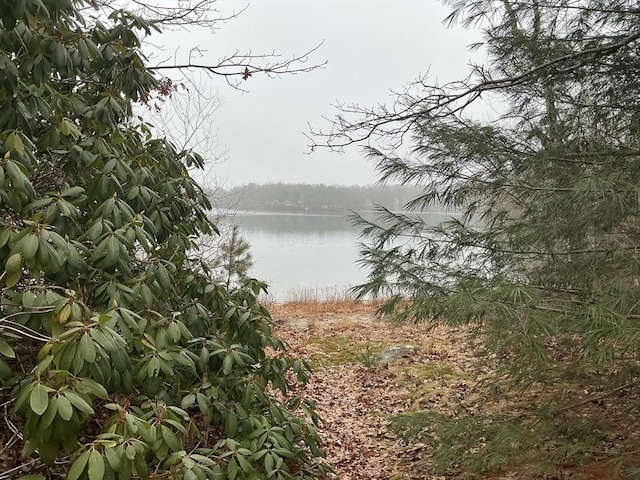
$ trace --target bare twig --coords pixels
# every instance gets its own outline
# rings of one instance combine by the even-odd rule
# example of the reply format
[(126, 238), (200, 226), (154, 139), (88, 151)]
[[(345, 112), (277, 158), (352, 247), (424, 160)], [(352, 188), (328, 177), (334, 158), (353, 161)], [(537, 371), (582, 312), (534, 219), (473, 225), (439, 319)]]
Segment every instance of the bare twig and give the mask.
[(640, 384), (640, 378), (633, 381), (610, 390), (600, 395), (566, 406), (556, 410), (555, 413), (559, 413), (577, 408), (581, 406), (601, 400), (621, 391), (626, 390), (636, 385)]
[(240, 86), (242, 81), (257, 73), (263, 73), (269, 76), (274, 77), (286, 74), (293, 74), (306, 73), (326, 66), (327, 62), (308, 64), (310, 56), (320, 48), (324, 42), (322, 42), (301, 55), (295, 55), (288, 59), (281, 59), (282, 56), (273, 52), (269, 54), (254, 54), (250, 52), (243, 54), (237, 51), (233, 54), (218, 60), (215, 64), (193, 62), (191, 58), (186, 62), (182, 63), (174, 59), (174, 64), (159, 64), (148, 68), (153, 71), (164, 71), (171, 70), (189, 73), (199, 70), (205, 72), (209, 75), (224, 77), (229, 85), (236, 89), (243, 90)]
[[(441, 87), (427, 84), (423, 76), (412, 85), (428, 89), (428, 96), (413, 96), (409, 90), (396, 95), (396, 101), (392, 109), (380, 104), (375, 108), (365, 108), (358, 105), (336, 105), (340, 112), (334, 119), (329, 119), (332, 128), (328, 133), (321, 131), (313, 131), (307, 136), (311, 141), (309, 146), (311, 150), (322, 147), (332, 150), (340, 150), (349, 145), (366, 142), (375, 136), (395, 138), (390, 148), (397, 148), (402, 142), (403, 137), (422, 120), (431, 117), (451, 117), (459, 114), (480, 98), (483, 93), (508, 89), (550, 75), (568, 75), (600, 58), (608, 56), (640, 40), (640, 31), (635, 31), (622, 38), (618, 38), (609, 43), (597, 47), (574, 51), (569, 54), (562, 55), (518, 75), (492, 79), (487, 72), (480, 72), (481, 80), (474, 85), (470, 85), (470, 77), (464, 80), (449, 83)], [(357, 121), (349, 121), (344, 115), (355, 115), (362, 118)], [(398, 127), (389, 128), (390, 124)]]

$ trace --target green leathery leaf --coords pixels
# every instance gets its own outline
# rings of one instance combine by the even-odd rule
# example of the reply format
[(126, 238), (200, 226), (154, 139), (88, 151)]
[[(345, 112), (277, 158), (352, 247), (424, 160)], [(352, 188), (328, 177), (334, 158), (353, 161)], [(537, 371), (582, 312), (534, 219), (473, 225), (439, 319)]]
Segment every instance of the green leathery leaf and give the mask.
[(74, 215), (73, 206), (68, 202), (62, 199), (59, 199), (56, 203), (58, 210), (63, 216), (68, 217), (73, 217)]
[(38, 297), (30, 291), (25, 291), (22, 296), (22, 303), (25, 307), (30, 308), (38, 306), (40, 306), (40, 302), (39, 301), (37, 306), (36, 304), (36, 300), (40, 299), (41, 301), (41, 297)]
[(22, 275), (22, 253), (15, 253), (8, 258), (5, 264), (5, 268), (6, 274), (5, 282), (7, 287), (10, 288), (16, 285), (19, 281)]
[(82, 383), (84, 389), (88, 392), (105, 401), (108, 397), (108, 393), (104, 386), (98, 382), (88, 378), (85, 378)]
[(7, 160), (5, 167), (14, 187), (25, 192), (28, 188), (27, 184), (29, 183), (27, 176), (23, 173), (21, 169), (16, 162), (10, 161), (12, 160)]
[(121, 456), (117, 453), (115, 449), (111, 447), (106, 447), (104, 451), (106, 457), (109, 464), (114, 471), (120, 470), (121, 464)]
[(103, 224), (102, 221), (97, 221), (90, 227), (86, 234), (87, 238), (94, 242), (95, 242), (102, 233), (103, 228)]
[(34, 200), (26, 206), (26, 210), (36, 210), (43, 207), (47, 206), (53, 202), (55, 200), (51, 197), (45, 197)]
[(230, 355), (226, 355), (223, 361), (222, 370), (225, 375), (227, 375), (232, 371), (233, 365), (233, 359)]
[(75, 186), (66, 189), (60, 192), (60, 196), (65, 197), (70, 197), (79, 195), (84, 193), (84, 188), (83, 188), (79, 186)]
[(229, 480), (233, 480), (236, 478), (238, 471), (238, 467), (236, 461), (234, 457), (231, 457), (228, 464), (227, 469), (227, 477)]
[(39, 361), (37, 366), (35, 370), (36, 375), (43, 375), (44, 373), (52, 362), (54, 357), (51, 355), (46, 355), (44, 358)]
[(115, 350), (116, 346), (110, 337), (109, 337), (99, 329), (91, 329), (90, 334), (91, 338), (99, 345), (106, 350)]
[(58, 368), (65, 370), (69, 370), (73, 364), (73, 360), (76, 354), (77, 348), (77, 342), (73, 340), (64, 343), (59, 351), (59, 357), (56, 353), (56, 360)]
[(0, 338), (0, 354), (1, 354), (6, 357), (11, 358), (15, 358), (15, 353), (11, 346), (4, 340)]
[(105, 173), (108, 173), (112, 171), (116, 164), (117, 161), (114, 157), (106, 162), (102, 170), (104, 174)]
[(19, 271), (11, 273), (6, 275), (5, 282), (7, 287), (10, 288), (14, 286), (18, 283), (22, 276), (22, 272), (20, 269)]
[(137, 452), (134, 446), (135, 445), (129, 444), (125, 449), (125, 455), (128, 460), (133, 461), (136, 456)]
[(88, 474), (89, 480), (103, 480), (105, 470), (104, 457), (95, 449), (91, 451), (88, 461)]
[(148, 366), (148, 376), (150, 377), (154, 377), (158, 375), (160, 371), (160, 361), (158, 357), (154, 356), (150, 359)]
[(94, 250), (90, 258), (94, 261), (100, 260), (106, 256), (108, 248), (108, 241), (107, 243), (108, 238), (104, 238), (97, 246)]
[(38, 429), (41, 430), (48, 428), (52, 423), (58, 411), (57, 406), (57, 399), (55, 396), (51, 398), (50, 397), (48, 407), (45, 413), (41, 417), (40, 421), (38, 424)]
[[(7, 228), (4, 228), (0, 230), (0, 247), (4, 247), (7, 243), (11, 238), (13, 234), (11, 229)], [(0, 185), (1, 187), (1, 182)]]
[(182, 449), (182, 445), (177, 436), (173, 433), (174, 432), (163, 424), (161, 429), (162, 433), (162, 437), (165, 442), (169, 448), (173, 451), (178, 451)]
[(72, 121), (67, 118), (64, 118), (57, 127), (59, 132), (63, 135), (67, 136), (71, 136), (74, 138), (79, 138), (80, 132)]
[(65, 390), (63, 394), (71, 403), (75, 408), (84, 413), (91, 415), (95, 413), (92, 407), (79, 395), (75, 392), (71, 390)]
[(106, 239), (107, 244), (107, 248), (104, 265), (106, 266), (110, 266), (114, 265), (118, 262), (120, 253), (120, 243), (114, 235)]
[(133, 461), (133, 466), (136, 473), (142, 480), (147, 480), (149, 474), (148, 469), (148, 465), (147, 461), (143, 455), (138, 455)]
[(18, 134), (14, 132), (12, 132), (5, 141), (5, 149), (8, 151), (15, 151), (21, 155), (24, 155), (25, 151), (24, 143)]
[(4, 359), (0, 357), (0, 378), (4, 379), (8, 379), (11, 375), (12, 371), (10, 367), (5, 361)]
[(49, 400), (49, 396), (47, 390), (43, 384), (39, 383), (34, 386), (34, 387), (30, 395), (30, 406), (33, 412), (40, 415), (44, 414), (47, 409)]
[(61, 395), (56, 398), (57, 410), (61, 418), (66, 421), (69, 421), (73, 415), (73, 408), (70, 402), (66, 396)]
[(200, 393), (197, 393), (196, 398), (197, 403), (202, 413), (206, 413), (210, 411), (210, 406), (209, 402), (207, 398), (204, 394)]
[(241, 470), (245, 473), (253, 472), (255, 470), (254, 468), (246, 458), (242, 455), (239, 455), (236, 457), (239, 464)]
[(170, 290), (172, 285), (171, 282), (170, 278), (166, 269), (163, 265), (158, 265), (158, 267), (156, 273), (161, 286), (167, 290)]
[(182, 398), (181, 404), (182, 408), (188, 408), (194, 405), (194, 404), (196, 400), (196, 396), (194, 393), (190, 393), (186, 395)]
[(91, 453), (90, 451), (86, 451), (81, 454), (78, 458), (73, 464), (69, 470), (66, 480), (78, 480), (81, 476), (85, 470), (87, 464)]
[(237, 430), (237, 421), (238, 419), (236, 415), (231, 412), (226, 412), (225, 426), (226, 434), (231, 438), (235, 437)]
[(85, 361), (91, 363), (95, 361), (96, 355), (96, 348), (94, 343), (91, 339), (89, 334), (85, 333), (80, 339), (78, 347), (79, 352), (82, 356)]

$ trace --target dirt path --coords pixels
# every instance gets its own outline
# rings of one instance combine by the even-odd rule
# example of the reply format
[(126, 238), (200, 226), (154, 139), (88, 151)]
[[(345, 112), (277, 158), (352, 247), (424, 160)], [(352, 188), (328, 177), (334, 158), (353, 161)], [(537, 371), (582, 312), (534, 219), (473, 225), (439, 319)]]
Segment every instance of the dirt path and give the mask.
[[(320, 431), (324, 441), (327, 458), (335, 467), (340, 480), (393, 479), (430, 479), (424, 469), (424, 453), (419, 446), (408, 449), (389, 427), (389, 417), (416, 406), (416, 402), (433, 401), (436, 397), (446, 408), (446, 399), (454, 385), (458, 394), (469, 390), (466, 374), (460, 367), (468, 356), (462, 343), (449, 333), (441, 329), (430, 333), (411, 325), (394, 326), (373, 317), (374, 307), (365, 305), (287, 305), (272, 305), (270, 309), (277, 325), (276, 333), (288, 342), (294, 355), (309, 359), (315, 372), (310, 383), (300, 393), (314, 400), (324, 421)], [(378, 352), (390, 345), (408, 345), (419, 347), (416, 352), (387, 366), (375, 368), (372, 364)]]

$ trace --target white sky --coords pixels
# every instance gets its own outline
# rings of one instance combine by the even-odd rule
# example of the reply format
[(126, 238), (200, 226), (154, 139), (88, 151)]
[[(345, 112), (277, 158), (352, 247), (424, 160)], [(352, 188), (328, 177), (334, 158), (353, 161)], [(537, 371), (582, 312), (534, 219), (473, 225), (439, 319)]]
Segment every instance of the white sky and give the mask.
[[(218, 91), (223, 103), (212, 118), (213, 128), (217, 133), (218, 152), (226, 149), (227, 159), (213, 168), (214, 181), (227, 187), (249, 183), (288, 182), (339, 184), (372, 184), (377, 180), (372, 164), (364, 159), (359, 148), (353, 147), (342, 155), (321, 150), (307, 156), (309, 123), (316, 128), (329, 128), (324, 116), (331, 117), (338, 112), (330, 104), (355, 102), (365, 106), (391, 102), (390, 90), (400, 91), (402, 87), (428, 71), (429, 79), (441, 83), (466, 77), (469, 72), (468, 45), (479, 40), (479, 33), (457, 27), (447, 29), (442, 23), (450, 9), (435, 0), (320, 0), (260, 0), (252, 2), (244, 13), (223, 25), (215, 34), (203, 31), (173, 32), (151, 39), (166, 45), (168, 53), (178, 49), (178, 57), (185, 58), (191, 48), (197, 46), (206, 51), (199, 61), (215, 63), (218, 58), (240, 51), (251, 51), (255, 54), (275, 51), (286, 57), (303, 53), (323, 41), (323, 45), (309, 61), (319, 63), (329, 61), (325, 68), (309, 73), (270, 78), (263, 74), (255, 74), (243, 84), (250, 92), (245, 93), (231, 89), (221, 77), (206, 80), (212, 92)], [(245, 1), (220, 0), (216, 4), (222, 16), (244, 8)]]

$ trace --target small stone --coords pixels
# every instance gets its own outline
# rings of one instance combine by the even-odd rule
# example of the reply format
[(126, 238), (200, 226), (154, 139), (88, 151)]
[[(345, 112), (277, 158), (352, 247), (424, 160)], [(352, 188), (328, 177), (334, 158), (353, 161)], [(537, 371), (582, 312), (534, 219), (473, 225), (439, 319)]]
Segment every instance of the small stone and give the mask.
[(379, 354), (378, 353), (376, 364), (379, 366), (384, 366), (389, 364), (401, 358), (409, 357), (410, 356), (419, 350), (419, 347), (415, 345), (406, 344), (404, 345), (391, 345), (387, 347)]

